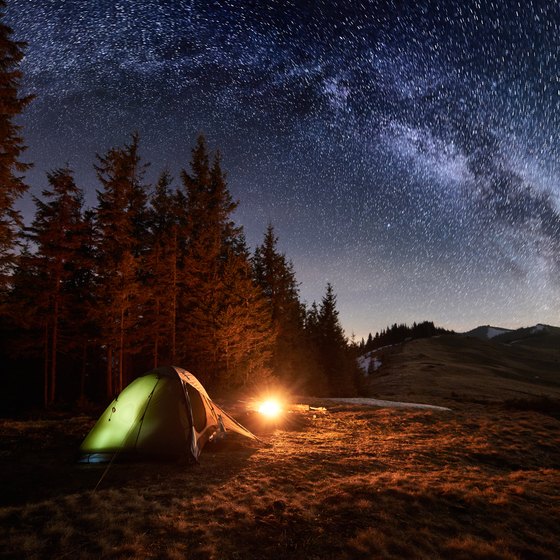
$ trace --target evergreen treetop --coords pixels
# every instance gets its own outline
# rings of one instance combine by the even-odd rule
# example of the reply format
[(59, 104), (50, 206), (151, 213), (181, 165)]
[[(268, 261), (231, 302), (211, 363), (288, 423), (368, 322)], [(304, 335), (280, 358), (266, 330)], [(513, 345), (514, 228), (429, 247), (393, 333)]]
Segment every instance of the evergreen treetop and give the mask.
[[(15, 123), (15, 118), (22, 113), (34, 96), (19, 96), (22, 75), (19, 65), (24, 55), (25, 43), (11, 39), (12, 29), (3, 23), (4, 14), (0, 13), (0, 291), (6, 287), (14, 260), (14, 250), (22, 221), (20, 213), (14, 208), (14, 204), (27, 189), (21, 174), (32, 166), (19, 160), (26, 148), (21, 135), (21, 127)], [(3, 13), (6, 6), (4, 1), (0, 0), (0, 9)]]

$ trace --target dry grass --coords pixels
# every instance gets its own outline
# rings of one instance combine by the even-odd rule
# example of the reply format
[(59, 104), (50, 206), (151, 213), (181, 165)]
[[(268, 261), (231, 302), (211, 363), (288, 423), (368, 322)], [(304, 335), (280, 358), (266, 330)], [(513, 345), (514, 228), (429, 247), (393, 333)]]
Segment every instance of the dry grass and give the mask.
[(478, 406), (449, 413), (337, 406), (323, 414), (300, 416), (285, 430), (280, 428), (263, 436), (270, 446), (231, 441), (220, 448), (206, 447), (199, 466), (179, 463), (113, 464), (97, 491), (93, 491), (105, 467), (75, 465), (74, 452), (92, 421), (85, 418), (36, 422), (0, 422), (1, 461), (0, 556), (4, 558), (42, 558), (281, 559), (397, 558), (502, 559), (542, 558), (551, 560), (560, 557), (560, 420), (537, 411)]

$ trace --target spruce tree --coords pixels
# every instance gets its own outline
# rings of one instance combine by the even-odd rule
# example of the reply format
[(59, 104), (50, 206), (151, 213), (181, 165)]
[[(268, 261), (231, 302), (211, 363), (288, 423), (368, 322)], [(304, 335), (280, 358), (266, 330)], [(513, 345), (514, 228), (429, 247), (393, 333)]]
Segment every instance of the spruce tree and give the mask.
[(106, 348), (106, 392), (110, 396), (122, 390), (126, 382), (128, 359), (141, 351), (141, 330), (142, 306), (145, 295), (141, 282), (143, 271), (142, 260), (146, 251), (147, 228), (146, 187), (143, 183), (144, 168), (138, 152), (139, 136), (133, 133), (130, 143), (121, 148), (111, 148), (105, 156), (98, 156), (97, 175), (103, 189), (97, 192), (98, 204), (96, 211), (96, 295), (98, 323), (101, 335), (101, 344)]
[(255, 279), (268, 302), (276, 335), (276, 340), (271, 363), (274, 374), (284, 382), (292, 391), (300, 393), (310, 389), (310, 372), (302, 367), (302, 363), (306, 360), (305, 336), (304, 331), (305, 313), (302, 305), (299, 300), (298, 286), (292, 263), (277, 248), (278, 239), (274, 232), (273, 226), (269, 224), (262, 244), (256, 248), (252, 261)]
[(42, 191), (43, 200), (34, 197), (37, 210), (32, 224), (28, 231), (27, 237), (33, 242), (36, 248), (36, 254), (24, 256), (23, 265), (35, 271), (34, 287), (36, 292), (33, 309), (36, 323), (43, 326), (44, 339), (45, 389), (44, 400), (46, 405), (54, 401), (57, 393), (58, 361), (59, 352), (67, 355), (73, 350), (79, 330), (75, 321), (81, 314), (76, 312), (76, 308), (80, 305), (83, 276), (90, 263), (86, 259), (84, 249), (88, 242), (89, 229), (83, 215), (83, 193), (75, 184), (71, 170), (67, 168), (60, 168), (48, 174), (49, 188)]
[(357, 364), (349, 351), (344, 332), (339, 320), (339, 314), (336, 304), (336, 297), (332, 285), (328, 282), (325, 295), (321, 302), (316, 320), (316, 327), (319, 356), (323, 371), (329, 382), (330, 392), (332, 396), (352, 396), (356, 394), (356, 386)]
[(287, 260), (285, 255), (279, 252), (277, 247), (278, 239), (274, 232), (273, 226), (269, 223), (264, 239), (263, 244), (257, 247), (253, 259), (253, 266), (256, 281), (271, 304), (273, 321), (277, 321), (288, 313), (295, 310), (298, 320), (300, 317), (300, 305), (298, 297), (298, 288), (292, 263)]
[(319, 306), (314, 301), (309, 308), (305, 309), (305, 313), (303, 347), (304, 351), (301, 369), (305, 376), (306, 382), (304, 392), (314, 396), (326, 397), (331, 395), (330, 385), (324, 362), (322, 350), (323, 346), (319, 320)]
[(236, 250), (230, 249), (223, 268), (223, 280), (224, 296), (221, 310), (217, 318), (215, 337), (216, 344), (222, 357), (220, 372), (219, 387), (241, 387), (254, 386), (269, 380), (271, 372), (270, 363), (275, 334), (272, 326), (269, 306), (261, 291), (253, 282), (251, 265), (246, 250), (241, 250), (245, 241), (241, 238), (236, 241)]
[[(15, 120), (32, 100), (32, 96), (19, 96), (22, 74), (18, 67), (24, 55), (25, 43), (12, 40), (12, 29), (0, 21), (0, 293), (6, 289), (14, 262), (14, 250), (22, 222), (20, 213), (14, 208), (15, 202), (27, 189), (21, 174), (31, 166), (19, 160), (25, 148), (21, 134), (21, 127), (16, 124)], [(0, 0), (0, 12), (7, 7), (4, 1)], [(0, 13), (0, 19), (4, 19), (4, 14)]]
[(143, 317), (146, 327), (145, 331), (147, 338), (146, 342), (153, 359), (153, 367), (157, 367), (162, 363), (173, 364), (176, 359), (177, 309), (179, 289), (180, 242), (179, 199), (171, 188), (172, 178), (166, 170), (161, 174), (152, 197), (148, 220), (149, 244), (144, 265), (146, 277), (145, 288), (149, 296), (145, 302)]
[(207, 382), (217, 375), (220, 358), (217, 348), (213, 341), (225, 291), (222, 280), (222, 265), (225, 259), (225, 241), (228, 237), (226, 233), (224, 216), (229, 216), (236, 206), (228, 192), (217, 192), (211, 178), (209, 158), (204, 137), (200, 136), (193, 151), (190, 164), (191, 172), (182, 171), (181, 177), (186, 198), (186, 214), (184, 218), (184, 226), (187, 233), (187, 239), (182, 266), (181, 316), (182, 321), (180, 351), (181, 361), (189, 364)]
[(231, 197), (221, 165), (219, 153), (215, 156), (211, 166), (205, 140), (201, 135), (192, 153), (191, 172), (182, 172), (182, 180), (186, 195), (187, 210), (185, 219), (188, 235), (183, 264), (183, 288), (180, 314), (184, 321), (181, 330), (182, 338), (180, 346), (184, 353), (184, 361), (208, 384), (218, 389), (225, 386), (246, 386), (267, 378), (270, 373), (266, 363), (274, 337), (270, 322), (270, 314), (263, 304), (262, 294), (254, 285), (242, 228), (236, 226), (232, 219), (232, 214), (238, 204)]

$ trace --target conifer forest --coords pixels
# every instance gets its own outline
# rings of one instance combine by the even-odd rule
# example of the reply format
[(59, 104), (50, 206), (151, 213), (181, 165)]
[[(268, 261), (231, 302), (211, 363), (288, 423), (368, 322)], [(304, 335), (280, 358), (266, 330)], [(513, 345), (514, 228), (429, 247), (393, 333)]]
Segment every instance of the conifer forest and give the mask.
[[(1, 353), (9, 407), (23, 401), (30, 405), (100, 401), (113, 397), (138, 375), (162, 365), (174, 364), (191, 371), (216, 394), (278, 384), (295, 393), (354, 395), (359, 389), (354, 350), (340, 326), (334, 289), (329, 284), (321, 301), (308, 307), (300, 300), (296, 272), (289, 258), (280, 251), (273, 224), (269, 225), (259, 246), (252, 251), (233, 215), (238, 203), (231, 197), (219, 153), (211, 153), (202, 134), (197, 140), (177, 177), (164, 168), (154, 185), (145, 180), (147, 166), (157, 167), (158, 162), (142, 160), (142, 139), (134, 132), (123, 144), (91, 157), (98, 181), (95, 206), (85, 208), (83, 188), (75, 181), (72, 167), (54, 162), (39, 196), (29, 194), (24, 174), (34, 163), (25, 159), (25, 134), (16, 119), (34, 99), (20, 93), (21, 74), (19, 67), (26, 44), (12, 40), (12, 29), (0, 23), (0, 78), (2, 82), (0, 121), (0, 225)], [(33, 220), (25, 224), (16, 202), (25, 196), (32, 196), (35, 209)]]

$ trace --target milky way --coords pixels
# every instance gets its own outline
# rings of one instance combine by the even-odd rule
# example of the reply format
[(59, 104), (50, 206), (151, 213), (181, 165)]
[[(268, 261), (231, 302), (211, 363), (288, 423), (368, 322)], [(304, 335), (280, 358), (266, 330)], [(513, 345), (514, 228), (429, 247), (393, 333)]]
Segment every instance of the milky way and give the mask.
[[(155, 174), (167, 166), (175, 176), (187, 165), (196, 134), (204, 131), (211, 146), (222, 150), (231, 190), (241, 203), (235, 219), (244, 225), (250, 245), (259, 243), (269, 220), (276, 227), (282, 250), (293, 260), (306, 302), (321, 299), (326, 282), (333, 282), (344, 327), (361, 337), (390, 323), (429, 319), (457, 331), (487, 323), (512, 327), (542, 322), (560, 325), (560, 6), (552, 1), (452, 2), (199, 1), (112, 0), (92, 2), (49, 0), (43, 2), (9, 1), (6, 18), (16, 37), (29, 43), (23, 65), (25, 90), (38, 96), (22, 119), (29, 158), (36, 165), (27, 178), (36, 193), (45, 183), (45, 171), (69, 162), (91, 205), (95, 204), (94, 154), (124, 143), (132, 130), (141, 133), (143, 154)], [(33, 207), (28, 199), (21, 207), (30, 216)]]

